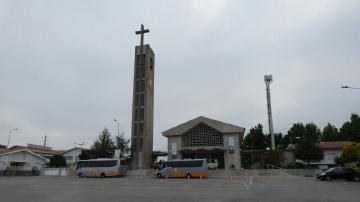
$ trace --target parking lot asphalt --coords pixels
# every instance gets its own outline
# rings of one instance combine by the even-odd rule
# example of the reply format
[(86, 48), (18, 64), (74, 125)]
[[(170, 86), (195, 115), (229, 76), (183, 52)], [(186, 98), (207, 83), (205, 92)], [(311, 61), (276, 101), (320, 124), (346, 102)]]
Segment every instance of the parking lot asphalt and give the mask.
[(0, 177), (0, 202), (60, 202), (75, 201), (79, 202), (112, 201), (116, 202), (119, 201), (125, 202), (138, 201), (177, 201), (181, 202), (202, 201), (222, 201), (226, 202), (245, 201), (289, 201), (293, 202), (298, 201), (359, 201), (360, 197), (360, 182), (350, 182), (341, 180), (328, 182), (318, 181), (313, 178), (285, 176), (247, 177), (232, 179), (215, 179), (211, 178), (203, 179), (168, 179), (146, 178), (87, 178), (39, 176), (37, 177)]

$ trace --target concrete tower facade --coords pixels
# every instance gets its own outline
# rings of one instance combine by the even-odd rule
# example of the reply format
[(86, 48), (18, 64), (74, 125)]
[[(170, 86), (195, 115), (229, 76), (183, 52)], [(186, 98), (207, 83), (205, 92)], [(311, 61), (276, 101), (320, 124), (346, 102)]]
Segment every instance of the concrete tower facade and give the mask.
[(141, 42), (141, 45), (135, 47), (134, 75), (132, 113), (132, 131), (131, 142), (132, 164), (132, 169), (142, 169), (151, 168), (152, 164), (153, 135), (153, 122), (154, 100), (154, 83), (155, 55), (149, 44), (143, 45)]

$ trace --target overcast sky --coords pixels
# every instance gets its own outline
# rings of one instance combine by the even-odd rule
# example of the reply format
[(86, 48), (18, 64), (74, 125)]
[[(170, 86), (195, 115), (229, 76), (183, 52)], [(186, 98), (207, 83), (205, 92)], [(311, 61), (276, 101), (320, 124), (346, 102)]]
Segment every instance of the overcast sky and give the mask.
[(150, 44), (156, 54), (155, 75), (154, 149), (167, 150), (166, 140), (161, 132), (200, 115), (245, 127), (247, 132), (258, 123), (262, 123), (268, 131), (264, 74), (273, 74), (274, 81), (271, 86), (274, 126), (275, 132), (286, 132), (294, 122), (315, 122), (321, 129), (328, 121), (340, 128), (342, 123), (348, 120), (352, 112), (360, 113), (360, 90), (340, 89), (341, 83), (360, 88), (360, 0), (260, 1), (217, 1), (213, 0), (171, 1), (98, 1), (0, 0), (0, 144), (7, 144), (9, 129), (19, 127), (12, 135), (10, 145), (41, 144), (43, 135), (49, 136), (47, 145), (57, 149), (68, 149), (75, 146), (74, 141), (92, 143), (105, 126), (115, 135), (117, 130), (113, 118), (119, 119), (121, 129), (130, 137), (134, 48), (139, 42), (139, 37), (134, 34), (142, 22), (151, 32), (145, 35), (145, 42)]

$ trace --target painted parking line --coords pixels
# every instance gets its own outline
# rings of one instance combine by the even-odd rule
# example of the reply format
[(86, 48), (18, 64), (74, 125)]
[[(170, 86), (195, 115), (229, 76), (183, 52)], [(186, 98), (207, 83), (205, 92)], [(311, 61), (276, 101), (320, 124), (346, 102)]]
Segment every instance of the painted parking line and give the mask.
[(246, 183), (245, 181), (242, 181), (243, 185), (245, 186), (248, 191), (250, 188)]

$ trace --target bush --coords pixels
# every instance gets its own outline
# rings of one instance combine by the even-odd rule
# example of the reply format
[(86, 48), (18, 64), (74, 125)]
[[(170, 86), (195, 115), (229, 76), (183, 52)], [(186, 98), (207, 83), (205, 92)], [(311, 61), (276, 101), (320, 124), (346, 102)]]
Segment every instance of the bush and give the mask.
[(276, 150), (272, 150), (268, 152), (264, 153), (264, 163), (267, 164), (273, 165), (279, 167), (280, 167), (281, 163), (284, 159), (284, 158), (283, 154), (281, 150), (275, 149)]
[(54, 168), (64, 167), (66, 166), (66, 162), (65, 158), (61, 155), (55, 155), (51, 157), (50, 160), (50, 167), (56, 167)]
[(334, 162), (339, 166), (344, 166), (346, 162), (346, 161), (343, 157), (339, 156), (338, 156), (334, 158)]

